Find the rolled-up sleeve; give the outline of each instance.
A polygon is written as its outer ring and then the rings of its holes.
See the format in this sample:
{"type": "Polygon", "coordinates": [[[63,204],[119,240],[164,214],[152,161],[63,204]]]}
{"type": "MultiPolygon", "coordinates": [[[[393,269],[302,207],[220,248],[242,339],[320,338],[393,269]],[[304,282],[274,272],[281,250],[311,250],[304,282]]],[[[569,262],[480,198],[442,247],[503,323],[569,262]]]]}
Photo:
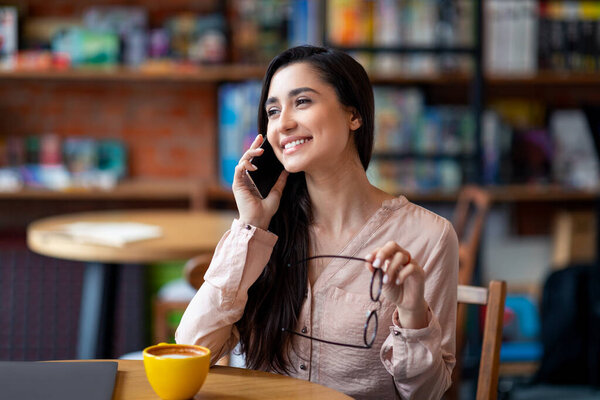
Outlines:
{"type": "Polygon", "coordinates": [[[446,221],[446,225],[437,244],[423,267],[426,273],[425,298],[429,305],[428,318],[428,326],[422,329],[407,329],[400,326],[396,310],[393,316],[389,335],[382,346],[380,354],[382,362],[388,372],[393,376],[398,392],[403,399],[440,399],[451,384],[451,375],[455,362],[455,335],[456,323],[458,260],[458,240],[450,223],[446,221]]]}
{"type": "Polygon", "coordinates": [[[270,257],[278,237],[272,233],[234,220],[230,229],[219,242],[208,270],[204,277],[205,281],[192,300],[185,311],[175,334],[176,343],[195,344],[205,346],[211,350],[211,363],[215,363],[224,354],[232,349],[239,340],[239,335],[233,324],[242,317],[247,300],[247,291],[258,278],[262,272],[270,257]]]}

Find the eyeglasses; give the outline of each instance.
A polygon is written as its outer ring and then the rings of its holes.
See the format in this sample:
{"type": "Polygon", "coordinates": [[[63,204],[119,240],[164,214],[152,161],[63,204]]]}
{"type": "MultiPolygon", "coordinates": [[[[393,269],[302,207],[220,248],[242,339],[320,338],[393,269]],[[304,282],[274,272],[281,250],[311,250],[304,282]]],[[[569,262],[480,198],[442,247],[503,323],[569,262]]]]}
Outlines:
{"type": "MultiPolygon", "coordinates": [[[[374,303],[378,303],[378,308],[367,312],[367,318],[364,327],[364,331],[363,335],[364,345],[360,345],[343,343],[312,337],[308,335],[285,328],[282,328],[282,331],[309,339],[328,344],[354,348],[368,349],[372,347],[375,341],[378,327],[378,319],[377,312],[381,307],[381,303],[380,299],[382,291],[383,273],[381,269],[375,268],[370,283],[370,289],[369,293],[371,299],[374,303]]],[[[288,264],[289,267],[306,262],[310,260],[322,258],[339,258],[367,262],[366,259],[348,256],[332,255],[318,255],[309,257],[292,264],[288,264]]]]}

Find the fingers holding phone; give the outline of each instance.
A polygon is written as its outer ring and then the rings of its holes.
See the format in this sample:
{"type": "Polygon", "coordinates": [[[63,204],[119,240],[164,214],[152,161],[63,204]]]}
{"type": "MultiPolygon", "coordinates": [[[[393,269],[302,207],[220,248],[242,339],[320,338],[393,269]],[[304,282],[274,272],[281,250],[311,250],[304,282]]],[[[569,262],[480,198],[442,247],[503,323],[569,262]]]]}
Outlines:
{"type": "Polygon", "coordinates": [[[235,169],[234,178],[232,188],[234,193],[238,190],[252,187],[251,182],[247,178],[246,170],[255,170],[258,168],[252,164],[253,157],[258,157],[265,151],[260,146],[264,139],[259,133],[248,150],[243,154],[235,169]]]}
{"type": "Polygon", "coordinates": [[[259,134],[248,150],[244,154],[236,167],[234,180],[232,188],[240,216],[239,220],[267,230],[271,219],[277,210],[283,189],[288,175],[283,166],[276,157],[268,141],[259,134]]]}

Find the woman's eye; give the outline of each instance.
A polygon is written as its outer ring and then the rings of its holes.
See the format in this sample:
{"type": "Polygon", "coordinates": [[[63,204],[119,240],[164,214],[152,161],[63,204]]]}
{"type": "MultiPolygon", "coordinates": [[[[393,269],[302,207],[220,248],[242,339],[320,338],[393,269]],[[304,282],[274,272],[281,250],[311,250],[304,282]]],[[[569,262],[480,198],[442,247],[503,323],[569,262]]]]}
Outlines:
{"type": "Polygon", "coordinates": [[[306,98],[298,98],[296,101],[296,105],[298,106],[304,104],[310,103],[311,101],[310,99],[306,98]]]}
{"type": "Polygon", "coordinates": [[[279,111],[275,108],[271,108],[267,110],[267,116],[270,117],[276,114],[279,111]]]}

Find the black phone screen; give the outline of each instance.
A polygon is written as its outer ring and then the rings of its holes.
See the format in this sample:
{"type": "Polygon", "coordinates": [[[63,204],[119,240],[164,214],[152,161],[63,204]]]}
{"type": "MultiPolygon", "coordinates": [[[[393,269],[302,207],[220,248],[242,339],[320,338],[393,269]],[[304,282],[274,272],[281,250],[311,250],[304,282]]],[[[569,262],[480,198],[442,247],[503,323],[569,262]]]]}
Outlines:
{"type": "Polygon", "coordinates": [[[265,137],[262,145],[261,146],[264,150],[262,155],[253,158],[250,162],[257,167],[257,171],[247,171],[248,175],[258,190],[262,198],[266,198],[279,177],[284,168],[280,161],[277,158],[269,142],[265,137]]]}

